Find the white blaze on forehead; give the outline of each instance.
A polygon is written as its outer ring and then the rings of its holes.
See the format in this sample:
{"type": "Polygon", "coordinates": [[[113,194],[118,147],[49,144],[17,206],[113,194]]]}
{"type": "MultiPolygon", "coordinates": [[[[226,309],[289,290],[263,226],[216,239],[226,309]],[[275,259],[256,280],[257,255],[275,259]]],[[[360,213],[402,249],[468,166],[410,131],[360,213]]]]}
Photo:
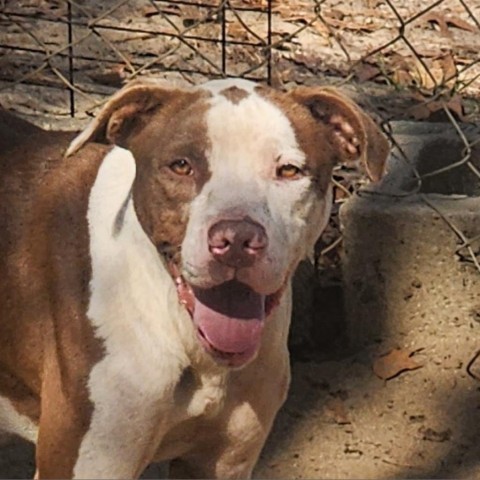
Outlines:
{"type": "Polygon", "coordinates": [[[300,167],[304,166],[305,154],[299,147],[292,124],[281,109],[260,95],[255,90],[255,84],[244,80],[227,81],[210,82],[203,87],[214,93],[206,116],[207,129],[211,150],[208,156],[211,171],[215,173],[227,169],[230,175],[235,172],[257,173],[262,171],[266,168],[273,170],[276,160],[281,158],[282,163],[292,163],[300,167]],[[244,90],[249,93],[237,103],[233,103],[220,92],[234,86],[244,90]]]}

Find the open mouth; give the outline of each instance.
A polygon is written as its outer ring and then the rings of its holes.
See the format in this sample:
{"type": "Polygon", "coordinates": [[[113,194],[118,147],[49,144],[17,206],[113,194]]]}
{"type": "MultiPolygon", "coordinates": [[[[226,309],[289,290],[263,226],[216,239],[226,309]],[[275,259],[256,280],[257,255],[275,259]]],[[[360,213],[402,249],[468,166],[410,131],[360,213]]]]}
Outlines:
{"type": "Polygon", "coordinates": [[[230,280],[212,288],[202,289],[189,285],[179,273],[176,266],[170,270],[175,273],[174,278],[180,303],[184,305],[191,317],[196,328],[199,340],[207,352],[213,356],[218,362],[231,367],[239,367],[245,364],[254,357],[260,346],[262,333],[266,319],[278,304],[283,288],[270,295],[262,295],[256,292],[247,285],[236,280],[230,280]]]}

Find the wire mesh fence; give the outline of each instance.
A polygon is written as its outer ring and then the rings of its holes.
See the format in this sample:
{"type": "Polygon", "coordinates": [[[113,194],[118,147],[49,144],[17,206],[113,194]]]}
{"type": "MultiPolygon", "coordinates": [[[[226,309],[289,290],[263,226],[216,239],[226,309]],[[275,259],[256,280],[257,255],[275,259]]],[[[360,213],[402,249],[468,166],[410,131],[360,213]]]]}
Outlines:
{"type": "Polygon", "coordinates": [[[160,0],[148,2],[131,1],[109,2],[13,2],[4,4],[1,13],[2,24],[5,30],[0,47],[3,59],[1,79],[7,83],[3,88],[15,85],[28,85],[33,92],[48,88],[62,91],[63,97],[57,92],[49,94],[55,99],[58,113],[74,116],[91,111],[102,99],[125,81],[147,73],[169,79],[182,80],[194,83],[206,78],[237,76],[258,80],[268,80],[271,75],[271,5],[250,5],[246,2],[218,2],[168,1],[160,0]]]}
{"type": "MultiPolygon", "coordinates": [[[[61,119],[75,118],[79,125],[86,121],[114,90],[130,79],[151,75],[182,83],[198,83],[207,79],[231,76],[248,78],[286,89],[296,85],[334,84],[345,89],[377,118],[392,141],[396,155],[410,161],[391,134],[396,120],[449,122],[457,136],[460,147],[448,164],[434,165],[427,171],[420,171],[412,164],[417,181],[408,195],[418,194],[442,215],[441,207],[423,193],[422,186],[433,177],[461,171],[480,187],[479,131],[475,124],[480,118],[480,4],[474,0],[293,0],[286,2],[274,0],[112,0],[101,2],[90,0],[3,0],[0,4],[0,104],[28,116],[61,119]]],[[[341,242],[337,218],[334,214],[330,228],[319,243],[317,255],[319,266],[327,268],[338,264],[338,247],[341,242]]],[[[459,241],[458,256],[479,270],[479,232],[465,234],[444,215],[459,241]]],[[[359,173],[341,167],[334,175],[337,205],[343,202],[361,182],[359,173]]]]}

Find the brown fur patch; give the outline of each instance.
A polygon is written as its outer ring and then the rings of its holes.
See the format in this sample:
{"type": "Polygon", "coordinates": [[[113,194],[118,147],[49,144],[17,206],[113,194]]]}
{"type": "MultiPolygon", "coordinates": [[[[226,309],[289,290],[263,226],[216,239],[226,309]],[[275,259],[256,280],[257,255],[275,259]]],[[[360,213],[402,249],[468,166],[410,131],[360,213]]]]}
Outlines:
{"type": "Polygon", "coordinates": [[[9,150],[7,155],[0,156],[0,240],[0,318],[0,363],[2,371],[0,393],[11,399],[19,412],[27,414],[32,420],[40,423],[37,451],[38,467],[41,478],[66,478],[71,477],[81,441],[89,426],[93,408],[90,402],[86,383],[92,367],[103,355],[102,346],[86,316],[89,296],[90,267],[88,227],[86,220],[89,190],[95,178],[98,167],[109,147],[89,145],[76,158],[64,160],[62,154],[72,135],[43,132],[34,141],[9,150]]]}
{"type": "MultiPolygon", "coordinates": [[[[209,149],[205,119],[208,104],[206,100],[210,95],[203,92],[197,92],[195,97],[180,95],[174,102],[159,109],[145,127],[132,135],[128,143],[137,163],[137,173],[133,190],[134,205],[141,225],[154,244],[161,250],[167,246],[173,247],[177,254],[184,237],[190,204],[211,176],[206,156],[209,149]],[[184,159],[189,162],[193,170],[191,175],[184,176],[176,174],[169,166],[174,160],[184,159]]],[[[176,261],[181,261],[177,256],[176,261]]]]}
{"type": "Polygon", "coordinates": [[[43,130],[28,122],[16,116],[1,108],[0,109],[0,154],[10,149],[27,141],[32,141],[32,137],[44,131],[43,130]]]}
{"type": "Polygon", "coordinates": [[[243,99],[248,97],[250,93],[243,89],[236,86],[232,86],[230,87],[225,89],[221,91],[220,90],[220,95],[222,95],[230,101],[231,103],[236,104],[240,103],[243,99]]]}

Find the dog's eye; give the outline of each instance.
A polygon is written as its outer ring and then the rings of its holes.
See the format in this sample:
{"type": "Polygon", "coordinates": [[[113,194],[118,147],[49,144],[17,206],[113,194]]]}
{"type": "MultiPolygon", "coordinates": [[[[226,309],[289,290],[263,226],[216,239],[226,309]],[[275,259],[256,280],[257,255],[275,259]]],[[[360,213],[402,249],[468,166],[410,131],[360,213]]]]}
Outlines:
{"type": "Polygon", "coordinates": [[[296,179],[302,176],[303,175],[303,171],[298,167],[292,164],[284,164],[286,165],[279,166],[276,171],[277,178],[290,180],[288,179],[296,179]]]}
{"type": "Polygon", "coordinates": [[[184,159],[178,159],[169,164],[169,168],[175,173],[178,175],[185,176],[191,175],[193,172],[193,170],[188,160],[184,159]]]}

